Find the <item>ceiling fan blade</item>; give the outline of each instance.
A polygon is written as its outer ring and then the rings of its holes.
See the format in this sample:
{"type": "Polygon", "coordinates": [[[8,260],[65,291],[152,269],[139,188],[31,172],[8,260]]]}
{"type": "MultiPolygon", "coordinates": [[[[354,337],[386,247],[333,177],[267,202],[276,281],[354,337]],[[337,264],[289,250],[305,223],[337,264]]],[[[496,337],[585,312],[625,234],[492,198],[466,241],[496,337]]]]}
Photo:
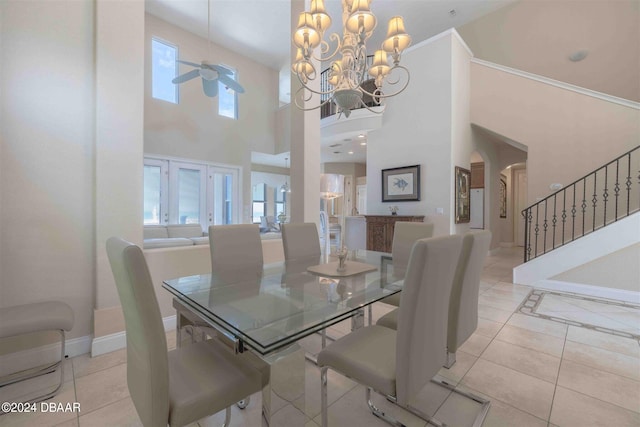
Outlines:
{"type": "Polygon", "coordinates": [[[207,67],[217,71],[220,74],[227,75],[231,75],[232,73],[233,72],[225,67],[213,64],[203,64],[204,67],[207,67]]]}
{"type": "Polygon", "coordinates": [[[206,96],[211,97],[213,97],[217,96],[218,92],[218,81],[217,79],[211,80],[207,80],[203,78],[202,79],[203,89],[206,96]]]}
{"type": "Polygon", "coordinates": [[[227,76],[223,74],[219,74],[219,79],[224,85],[238,93],[244,93],[244,89],[239,83],[227,76]]]}
{"type": "Polygon", "coordinates": [[[179,84],[190,80],[194,78],[199,76],[199,69],[194,69],[173,79],[171,83],[178,84],[179,84]]]}
{"type": "Polygon", "coordinates": [[[175,61],[183,64],[188,65],[199,68],[201,67],[201,64],[199,64],[187,61],[181,60],[177,60],[175,61]]]}

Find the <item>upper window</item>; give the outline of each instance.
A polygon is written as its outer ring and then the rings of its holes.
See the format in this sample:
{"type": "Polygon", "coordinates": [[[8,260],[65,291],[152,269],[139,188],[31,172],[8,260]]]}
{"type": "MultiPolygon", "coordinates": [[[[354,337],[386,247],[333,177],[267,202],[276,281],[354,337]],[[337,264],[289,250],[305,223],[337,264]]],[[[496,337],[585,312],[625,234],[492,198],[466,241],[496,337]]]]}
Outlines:
{"type": "Polygon", "coordinates": [[[176,78],[177,72],[177,47],[152,37],[152,97],[173,103],[178,103],[178,85],[172,83],[172,79],[176,78]]]}
{"type": "MultiPolygon", "coordinates": [[[[223,83],[219,81],[218,110],[219,115],[233,119],[237,119],[237,96],[236,92],[226,87],[223,83]]],[[[224,67],[231,71],[231,74],[228,76],[235,81],[237,79],[237,75],[236,71],[228,67],[224,67]]]]}

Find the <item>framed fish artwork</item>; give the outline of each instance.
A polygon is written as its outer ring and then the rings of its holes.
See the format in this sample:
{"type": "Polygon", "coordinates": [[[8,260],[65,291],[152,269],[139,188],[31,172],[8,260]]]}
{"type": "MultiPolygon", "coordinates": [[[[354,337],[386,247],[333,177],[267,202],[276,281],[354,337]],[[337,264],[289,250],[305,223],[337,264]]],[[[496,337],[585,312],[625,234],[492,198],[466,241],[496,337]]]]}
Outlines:
{"type": "Polygon", "coordinates": [[[420,201],[420,165],[409,166],[387,169],[382,169],[382,202],[411,201],[420,201]]]}

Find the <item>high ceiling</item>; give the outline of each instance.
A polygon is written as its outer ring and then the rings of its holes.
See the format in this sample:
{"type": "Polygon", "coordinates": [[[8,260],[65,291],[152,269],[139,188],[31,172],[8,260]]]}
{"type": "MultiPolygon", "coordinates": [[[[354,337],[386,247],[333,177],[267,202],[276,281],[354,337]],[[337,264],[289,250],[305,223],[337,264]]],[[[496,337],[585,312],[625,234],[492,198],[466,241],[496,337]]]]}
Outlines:
{"type": "MultiPolygon", "coordinates": [[[[258,62],[277,70],[288,67],[290,63],[291,39],[291,16],[289,0],[210,0],[211,38],[214,42],[252,58],[258,62]]],[[[373,0],[370,7],[378,19],[378,26],[370,41],[370,46],[379,46],[386,34],[386,23],[392,16],[399,15],[404,17],[407,31],[411,34],[414,43],[424,40],[449,28],[462,25],[510,3],[515,0],[373,0]]],[[[175,25],[206,38],[207,34],[207,0],[145,0],[145,7],[147,12],[175,25]]],[[[332,18],[332,26],[327,33],[336,32],[341,33],[341,0],[325,0],[326,9],[332,18]]]]}
{"type": "MultiPolygon", "coordinates": [[[[286,77],[281,86],[288,87],[291,48],[291,8],[289,0],[210,0],[210,35],[213,42],[252,58],[256,61],[281,72],[286,77]]],[[[370,7],[378,19],[378,25],[368,43],[370,51],[381,44],[386,35],[388,19],[398,14],[404,17],[406,29],[412,37],[413,44],[425,40],[450,28],[460,26],[509,4],[516,0],[373,0],[370,7]]],[[[207,37],[207,0],[145,0],[146,11],[165,21],[205,38],[207,37]]],[[[366,146],[361,145],[362,139],[356,134],[322,139],[321,162],[366,162],[366,146]]],[[[325,0],[325,4],[332,19],[332,26],[327,33],[342,33],[341,0],[325,0]]],[[[282,166],[287,153],[274,156],[256,153],[254,162],[276,166],[282,166]]],[[[283,92],[281,99],[288,95],[283,92]]]]}

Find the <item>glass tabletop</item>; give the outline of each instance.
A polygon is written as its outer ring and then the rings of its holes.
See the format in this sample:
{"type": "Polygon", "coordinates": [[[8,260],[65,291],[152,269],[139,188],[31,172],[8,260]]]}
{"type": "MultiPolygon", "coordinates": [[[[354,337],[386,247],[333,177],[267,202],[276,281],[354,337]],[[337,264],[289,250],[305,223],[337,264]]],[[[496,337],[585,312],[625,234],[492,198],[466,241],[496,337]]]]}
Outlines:
{"type": "Polygon", "coordinates": [[[187,307],[207,321],[212,322],[248,346],[263,355],[287,346],[306,336],[352,316],[360,309],[365,306],[400,291],[403,282],[394,277],[391,256],[385,253],[359,250],[348,253],[347,264],[354,262],[370,264],[375,270],[344,277],[318,275],[307,271],[308,267],[323,263],[321,258],[299,259],[264,265],[262,269],[256,270],[251,269],[220,271],[211,274],[189,276],[164,281],[163,287],[173,294],[187,307]]]}

